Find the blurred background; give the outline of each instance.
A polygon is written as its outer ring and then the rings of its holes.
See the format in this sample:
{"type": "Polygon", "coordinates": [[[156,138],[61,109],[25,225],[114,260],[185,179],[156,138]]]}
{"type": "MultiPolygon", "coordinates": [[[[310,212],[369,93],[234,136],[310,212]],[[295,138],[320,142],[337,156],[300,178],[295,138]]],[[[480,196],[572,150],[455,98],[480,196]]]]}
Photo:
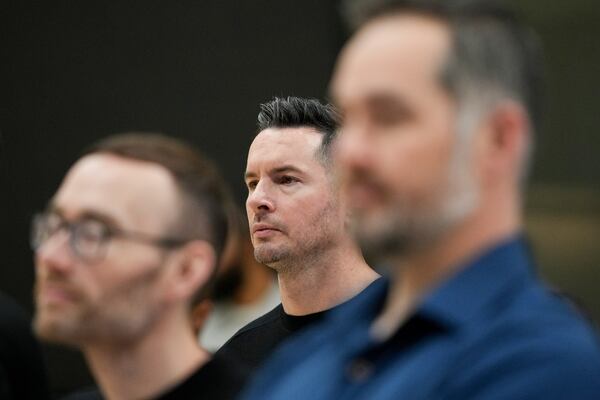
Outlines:
{"type": "MultiPolygon", "coordinates": [[[[90,143],[108,134],[131,130],[159,131],[190,141],[218,162],[240,205],[244,202],[245,191],[242,179],[248,145],[253,137],[258,104],[276,95],[294,95],[324,98],[335,58],[346,37],[338,18],[338,1],[317,0],[253,1],[212,0],[175,2],[150,0],[135,2],[2,2],[0,9],[0,169],[1,242],[0,291],[11,295],[32,313],[33,262],[28,243],[30,215],[42,209],[81,150],[90,143]]],[[[542,38],[546,53],[546,99],[543,129],[538,133],[532,178],[528,188],[527,225],[540,266],[540,273],[553,285],[569,293],[582,304],[596,321],[600,321],[600,291],[597,286],[600,264],[600,65],[600,3],[594,0],[572,0],[568,2],[542,2],[535,0],[514,0],[515,7],[531,22],[542,38]]],[[[84,362],[77,352],[46,344],[45,350],[53,393],[62,393],[92,382],[84,362]]]]}

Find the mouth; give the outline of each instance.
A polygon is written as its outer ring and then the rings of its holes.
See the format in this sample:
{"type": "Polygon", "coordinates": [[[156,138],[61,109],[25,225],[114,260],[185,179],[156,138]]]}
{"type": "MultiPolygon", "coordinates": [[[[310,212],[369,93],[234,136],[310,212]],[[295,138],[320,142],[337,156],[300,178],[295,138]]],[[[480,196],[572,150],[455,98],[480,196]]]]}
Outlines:
{"type": "Polygon", "coordinates": [[[274,227],[275,226],[264,224],[259,224],[261,223],[253,225],[252,229],[252,233],[254,237],[260,238],[264,238],[269,237],[281,232],[279,229],[274,227]]]}
{"type": "Polygon", "coordinates": [[[38,290],[37,295],[37,305],[49,307],[62,305],[72,303],[76,300],[76,297],[72,291],[55,285],[45,285],[38,290]]]}

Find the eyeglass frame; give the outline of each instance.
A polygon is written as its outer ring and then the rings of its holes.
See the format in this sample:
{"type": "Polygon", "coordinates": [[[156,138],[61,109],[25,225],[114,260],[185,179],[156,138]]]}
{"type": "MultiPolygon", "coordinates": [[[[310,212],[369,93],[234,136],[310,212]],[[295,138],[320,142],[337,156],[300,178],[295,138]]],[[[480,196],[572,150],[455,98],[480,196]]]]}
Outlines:
{"type": "Polygon", "coordinates": [[[192,240],[165,236],[161,237],[153,236],[145,233],[117,228],[100,219],[91,217],[78,219],[70,222],[56,212],[51,210],[47,210],[33,215],[31,223],[30,244],[33,251],[36,252],[55,235],[61,231],[68,233],[68,240],[70,249],[75,256],[87,263],[97,263],[103,260],[106,256],[106,252],[112,239],[119,238],[169,249],[175,248],[183,245],[192,240]],[[92,221],[102,226],[103,230],[97,244],[96,254],[94,256],[86,255],[81,250],[79,243],[82,239],[83,232],[80,230],[84,223],[92,221]],[[57,216],[60,220],[60,222],[53,232],[46,232],[48,236],[41,240],[39,231],[48,218],[53,215],[57,216]]]}

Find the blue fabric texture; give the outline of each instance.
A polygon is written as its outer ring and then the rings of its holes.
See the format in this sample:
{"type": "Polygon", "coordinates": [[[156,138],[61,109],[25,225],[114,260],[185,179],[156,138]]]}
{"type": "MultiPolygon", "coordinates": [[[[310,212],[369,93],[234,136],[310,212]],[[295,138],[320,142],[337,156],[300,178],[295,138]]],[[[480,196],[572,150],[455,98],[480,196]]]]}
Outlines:
{"type": "Polygon", "coordinates": [[[355,298],[328,316],[327,320],[284,344],[266,364],[246,392],[244,398],[249,400],[262,399],[504,399],[600,399],[600,343],[591,326],[571,304],[548,290],[535,275],[533,264],[524,241],[519,237],[499,244],[473,259],[429,294],[414,313],[392,337],[381,343],[373,339],[369,331],[374,319],[382,309],[389,287],[389,280],[381,279],[355,298]]]}

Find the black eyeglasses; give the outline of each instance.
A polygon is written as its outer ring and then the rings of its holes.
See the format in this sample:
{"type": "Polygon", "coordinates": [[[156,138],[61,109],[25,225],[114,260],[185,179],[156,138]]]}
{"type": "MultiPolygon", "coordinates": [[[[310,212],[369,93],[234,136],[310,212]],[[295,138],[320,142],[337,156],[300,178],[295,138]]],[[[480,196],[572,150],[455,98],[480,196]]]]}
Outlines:
{"type": "Polygon", "coordinates": [[[49,239],[58,232],[63,230],[69,233],[69,245],[74,254],[81,259],[89,263],[100,262],[105,256],[108,245],[113,238],[121,238],[167,248],[174,248],[184,244],[190,240],[165,237],[159,238],[137,232],[127,231],[110,226],[99,220],[91,218],[86,218],[72,222],[67,221],[55,212],[43,212],[35,215],[32,221],[31,238],[30,237],[32,249],[36,251],[49,239]]]}

